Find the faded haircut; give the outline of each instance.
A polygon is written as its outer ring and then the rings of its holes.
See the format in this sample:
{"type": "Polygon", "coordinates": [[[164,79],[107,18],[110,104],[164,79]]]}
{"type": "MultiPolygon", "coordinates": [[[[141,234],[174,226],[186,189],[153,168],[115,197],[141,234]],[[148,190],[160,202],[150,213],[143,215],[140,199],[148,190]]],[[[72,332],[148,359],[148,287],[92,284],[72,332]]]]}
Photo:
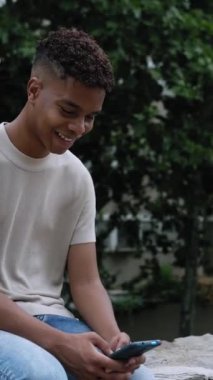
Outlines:
{"type": "Polygon", "coordinates": [[[95,40],[95,39],[83,31],[73,28],[69,29],[65,28],[60,28],[56,31],[51,31],[48,36],[40,41],[37,46],[35,56],[33,61],[32,70],[42,66],[49,70],[52,70],[59,78],[64,79],[68,77],[72,77],[89,87],[98,87],[102,88],[107,92],[111,92],[114,82],[112,66],[107,55],[95,40]]]}

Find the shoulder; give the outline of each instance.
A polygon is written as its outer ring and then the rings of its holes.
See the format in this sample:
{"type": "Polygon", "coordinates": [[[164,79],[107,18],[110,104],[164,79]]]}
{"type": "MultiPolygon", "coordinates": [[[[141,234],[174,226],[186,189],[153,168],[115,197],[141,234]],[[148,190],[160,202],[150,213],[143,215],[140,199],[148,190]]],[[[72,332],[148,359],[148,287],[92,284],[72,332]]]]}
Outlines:
{"type": "Polygon", "coordinates": [[[57,157],[58,163],[64,174],[67,177],[73,182],[74,181],[76,185],[78,184],[82,185],[93,187],[93,181],[90,173],[86,166],[84,165],[80,159],[71,152],[67,151],[62,155],[57,157]]]}
{"type": "Polygon", "coordinates": [[[70,151],[69,150],[64,153],[64,154],[60,156],[65,165],[67,164],[68,165],[73,164],[81,170],[84,171],[88,171],[86,167],[80,159],[70,151]]]}
{"type": "Polygon", "coordinates": [[[68,151],[63,155],[63,160],[65,167],[67,167],[71,170],[76,172],[76,173],[80,175],[85,176],[91,177],[89,171],[84,163],[76,156],[72,153],[73,152],[68,151]]]}

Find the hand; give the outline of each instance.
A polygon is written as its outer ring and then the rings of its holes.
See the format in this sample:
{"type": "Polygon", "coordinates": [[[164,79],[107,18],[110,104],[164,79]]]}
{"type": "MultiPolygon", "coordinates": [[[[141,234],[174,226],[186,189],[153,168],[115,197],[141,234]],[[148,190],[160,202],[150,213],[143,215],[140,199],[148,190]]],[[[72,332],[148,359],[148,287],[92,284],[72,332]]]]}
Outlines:
{"type": "Polygon", "coordinates": [[[130,343],[130,338],[125,332],[121,332],[117,334],[112,338],[112,339],[110,343],[110,348],[114,351],[129,343],[130,343]]]}
{"type": "Polygon", "coordinates": [[[55,341],[51,351],[66,368],[69,372],[74,374],[78,379],[85,380],[103,379],[110,380],[128,380],[131,374],[129,368],[126,368],[125,363],[119,362],[111,359],[107,356],[111,351],[110,345],[102,338],[97,334],[93,332],[77,334],[69,334],[61,333],[60,338],[56,343],[55,341]]]}
{"type": "MultiPolygon", "coordinates": [[[[113,337],[113,338],[110,343],[110,346],[113,351],[114,351],[129,343],[130,343],[130,337],[124,332],[120,332],[120,333],[113,337]]],[[[144,355],[140,355],[140,356],[130,358],[128,361],[125,361],[125,368],[132,373],[138,368],[145,362],[145,357],[144,355]]]]}

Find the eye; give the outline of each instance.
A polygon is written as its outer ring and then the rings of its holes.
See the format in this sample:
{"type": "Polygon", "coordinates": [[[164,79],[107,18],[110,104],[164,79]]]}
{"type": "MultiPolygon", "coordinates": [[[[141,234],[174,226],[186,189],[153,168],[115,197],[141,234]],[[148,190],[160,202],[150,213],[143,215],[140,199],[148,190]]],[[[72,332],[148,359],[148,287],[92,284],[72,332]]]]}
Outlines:
{"type": "Polygon", "coordinates": [[[85,121],[92,122],[95,120],[95,116],[97,116],[95,114],[92,114],[85,116],[85,121]]]}
{"type": "Polygon", "coordinates": [[[76,110],[72,110],[64,108],[65,107],[60,106],[59,108],[62,114],[69,117],[71,116],[72,117],[76,117],[76,110]]]}

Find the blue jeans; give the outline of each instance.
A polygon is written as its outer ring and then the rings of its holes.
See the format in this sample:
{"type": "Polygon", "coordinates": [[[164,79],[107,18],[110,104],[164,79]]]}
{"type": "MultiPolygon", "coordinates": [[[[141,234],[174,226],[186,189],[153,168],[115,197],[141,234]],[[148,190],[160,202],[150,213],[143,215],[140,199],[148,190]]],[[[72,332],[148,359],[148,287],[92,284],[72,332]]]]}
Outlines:
{"type": "Polygon", "coordinates": [[[37,345],[26,339],[4,331],[0,331],[0,379],[3,380],[67,380],[67,376],[63,367],[55,357],[37,345]]]}
{"type": "MultiPolygon", "coordinates": [[[[28,340],[10,333],[0,330],[0,380],[76,380],[75,376],[71,374],[68,374],[58,360],[52,355],[44,349],[28,340]]],[[[38,315],[37,318],[45,323],[62,331],[70,333],[81,333],[91,331],[91,329],[85,324],[77,319],[54,315],[38,315]]],[[[136,370],[132,376],[132,380],[153,380],[154,378],[150,370],[144,366],[142,366],[137,370],[136,370]]]]}

